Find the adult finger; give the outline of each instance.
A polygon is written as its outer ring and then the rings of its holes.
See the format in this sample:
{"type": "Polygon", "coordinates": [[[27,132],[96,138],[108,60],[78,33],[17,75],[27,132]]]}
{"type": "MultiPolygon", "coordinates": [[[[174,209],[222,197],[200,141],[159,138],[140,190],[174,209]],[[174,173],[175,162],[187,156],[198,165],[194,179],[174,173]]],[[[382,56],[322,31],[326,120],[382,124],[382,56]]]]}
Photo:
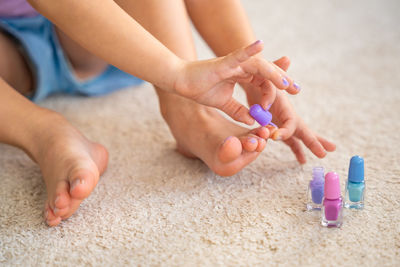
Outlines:
{"type": "Polygon", "coordinates": [[[289,88],[291,84],[291,79],[286,76],[287,75],[283,76],[282,73],[283,71],[278,69],[275,65],[261,58],[253,58],[245,62],[240,65],[244,72],[251,73],[255,75],[261,76],[261,78],[271,81],[276,87],[280,89],[285,90],[289,88]]]}
{"type": "Polygon", "coordinates": [[[266,80],[260,85],[261,91],[262,95],[261,93],[260,105],[265,109],[267,109],[267,107],[273,104],[275,100],[276,96],[276,87],[268,81],[266,80]]]}
{"type": "Polygon", "coordinates": [[[248,60],[248,59],[262,51],[264,46],[263,42],[261,40],[257,40],[257,41],[253,43],[246,47],[238,49],[235,51],[229,54],[225,57],[225,62],[230,63],[230,67],[237,67],[241,63],[248,60]]]}
{"type": "Polygon", "coordinates": [[[318,157],[321,158],[325,157],[326,153],[325,149],[324,148],[318,139],[307,126],[301,126],[297,128],[296,133],[296,137],[298,137],[305,145],[307,147],[311,150],[310,151],[318,157]]]}
{"type": "Polygon", "coordinates": [[[248,72],[244,71],[240,65],[241,63],[246,61],[256,54],[262,51],[263,47],[263,43],[260,39],[252,44],[246,47],[238,49],[222,58],[218,58],[216,62],[218,62],[217,68],[217,72],[220,79],[225,80],[223,79],[228,79],[236,76],[242,76],[248,74],[248,72]]]}
{"type": "Polygon", "coordinates": [[[279,140],[286,140],[291,137],[294,133],[296,129],[296,120],[293,118],[287,118],[279,128],[277,131],[276,130],[272,136],[272,139],[276,141],[279,140]]]}
{"type": "Polygon", "coordinates": [[[291,63],[289,58],[285,56],[284,56],[280,58],[279,59],[274,61],[273,63],[283,70],[283,71],[287,71],[290,65],[290,63],[291,63]]]}
{"type": "Polygon", "coordinates": [[[218,108],[224,112],[233,119],[239,122],[245,123],[246,124],[251,125],[254,123],[254,119],[250,116],[249,111],[245,106],[241,104],[237,101],[235,99],[231,98],[230,100],[221,107],[216,107],[218,108]]]}
{"type": "Polygon", "coordinates": [[[325,150],[330,151],[328,152],[332,152],[336,150],[336,146],[333,142],[329,141],[326,139],[318,135],[316,135],[317,138],[320,143],[321,143],[325,150]]]}
{"type": "Polygon", "coordinates": [[[295,155],[297,160],[300,164],[305,164],[306,162],[306,160],[304,152],[300,141],[295,137],[292,137],[284,141],[290,148],[295,155]]]}
{"type": "MultiPolygon", "coordinates": [[[[278,68],[279,68],[283,71],[286,72],[288,69],[291,63],[289,58],[285,56],[284,56],[273,62],[278,68]]],[[[293,80],[293,83],[291,87],[286,90],[290,93],[298,93],[301,89],[299,85],[295,82],[293,80]]]]}

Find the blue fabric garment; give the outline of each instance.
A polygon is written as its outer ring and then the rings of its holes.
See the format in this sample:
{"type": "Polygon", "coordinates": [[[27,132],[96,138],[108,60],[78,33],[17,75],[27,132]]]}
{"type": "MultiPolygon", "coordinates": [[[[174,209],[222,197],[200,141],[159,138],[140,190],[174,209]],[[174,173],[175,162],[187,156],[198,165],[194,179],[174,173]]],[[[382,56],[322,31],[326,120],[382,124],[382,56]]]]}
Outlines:
{"type": "Polygon", "coordinates": [[[0,18],[0,28],[7,33],[14,37],[20,45],[28,63],[31,67],[35,83],[34,92],[30,99],[34,101],[38,101],[43,99],[52,94],[59,93],[93,96],[106,94],[122,88],[137,85],[143,82],[143,81],[111,65],[108,66],[104,72],[97,76],[81,82],[75,75],[69,62],[61,47],[52,23],[42,16],[38,15],[33,17],[9,18],[0,18]]]}

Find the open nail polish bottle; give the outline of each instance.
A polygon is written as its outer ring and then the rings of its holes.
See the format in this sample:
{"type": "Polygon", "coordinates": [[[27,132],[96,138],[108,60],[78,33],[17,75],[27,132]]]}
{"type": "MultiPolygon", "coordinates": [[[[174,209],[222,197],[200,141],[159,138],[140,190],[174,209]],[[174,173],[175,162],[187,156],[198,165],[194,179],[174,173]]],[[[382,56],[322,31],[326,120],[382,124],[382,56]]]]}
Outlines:
{"type": "Polygon", "coordinates": [[[274,123],[270,122],[272,121],[272,114],[267,110],[269,109],[265,110],[258,104],[255,104],[250,107],[250,111],[249,112],[252,117],[262,126],[265,127],[263,126],[271,125],[277,128],[277,127],[274,123]]]}
{"type": "Polygon", "coordinates": [[[365,187],[364,168],[364,161],[362,157],[358,156],[353,156],[350,161],[349,171],[348,175],[348,179],[346,183],[345,204],[344,206],[347,208],[362,209],[364,208],[364,200],[366,185],[365,187]]]}
{"type": "Polygon", "coordinates": [[[343,203],[340,188],[340,183],[338,174],[334,172],[330,172],[325,175],[324,194],[322,209],[322,218],[321,222],[322,226],[329,227],[340,227],[342,224],[343,203]]]}
{"type": "Polygon", "coordinates": [[[324,168],[322,167],[314,167],[312,173],[312,179],[309,183],[307,193],[307,200],[306,207],[308,211],[315,210],[320,210],[322,206],[322,202],[324,194],[324,168]]]}

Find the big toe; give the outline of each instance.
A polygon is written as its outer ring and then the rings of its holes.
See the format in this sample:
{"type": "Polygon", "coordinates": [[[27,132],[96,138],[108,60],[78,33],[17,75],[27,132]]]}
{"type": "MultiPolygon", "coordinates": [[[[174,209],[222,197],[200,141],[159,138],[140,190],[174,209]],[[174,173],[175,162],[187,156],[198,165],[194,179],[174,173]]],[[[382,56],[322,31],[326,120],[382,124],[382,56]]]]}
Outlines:
{"type": "Polygon", "coordinates": [[[95,168],[93,168],[93,171],[88,169],[80,169],[71,173],[69,180],[70,182],[70,196],[75,199],[79,199],[81,200],[88,197],[93,190],[97,183],[99,179],[99,175],[95,168]]]}
{"type": "Polygon", "coordinates": [[[223,163],[227,163],[232,161],[236,159],[241,155],[242,151],[242,146],[241,142],[237,137],[233,136],[228,136],[230,137],[226,138],[219,148],[218,154],[219,160],[223,163]]]}

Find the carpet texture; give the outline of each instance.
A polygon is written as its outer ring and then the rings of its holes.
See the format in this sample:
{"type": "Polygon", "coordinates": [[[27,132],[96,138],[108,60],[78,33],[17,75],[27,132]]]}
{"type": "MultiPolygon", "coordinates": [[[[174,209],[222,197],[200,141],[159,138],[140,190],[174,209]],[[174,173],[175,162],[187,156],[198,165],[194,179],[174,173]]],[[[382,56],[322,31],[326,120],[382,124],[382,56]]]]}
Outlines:
{"type": "MultiPolygon", "coordinates": [[[[299,165],[289,149],[283,143],[270,141],[266,150],[250,165],[233,177],[223,178],[214,174],[200,161],[185,158],[174,150],[175,142],[159,113],[157,97],[149,84],[103,97],[93,98],[58,96],[46,100],[40,105],[59,111],[88,137],[105,145],[111,154],[109,167],[91,196],[83,202],[77,213],[57,227],[49,229],[43,221],[42,210],[46,195],[39,168],[22,152],[10,146],[0,145],[0,264],[32,266],[51,264],[63,266],[91,265],[192,266],[259,266],[263,265],[344,266],[391,266],[400,265],[400,68],[400,5],[398,1],[316,1],[248,1],[244,4],[258,37],[265,41],[265,57],[271,61],[285,54],[293,60],[290,73],[303,87],[301,94],[290,97],[297,111],[314,130],[337,143],[337,151],[320,160],[307,153],[308,161],[303,167],[299,165]],[[350,157],[356,154],[364,156],[366,165],[366,209],[359,212],[346,212],[343,227],[339,229],[321,228],[317,214],[305,212],[305,191],[313,166],[321,165],[340,174],[343,190],[350,157]]],[[[200,58],[209,58],[211,53],[196,35],[200,58]]],[[[244,103],[243,93],[238,92],[237,97],[244,103]]]]}

